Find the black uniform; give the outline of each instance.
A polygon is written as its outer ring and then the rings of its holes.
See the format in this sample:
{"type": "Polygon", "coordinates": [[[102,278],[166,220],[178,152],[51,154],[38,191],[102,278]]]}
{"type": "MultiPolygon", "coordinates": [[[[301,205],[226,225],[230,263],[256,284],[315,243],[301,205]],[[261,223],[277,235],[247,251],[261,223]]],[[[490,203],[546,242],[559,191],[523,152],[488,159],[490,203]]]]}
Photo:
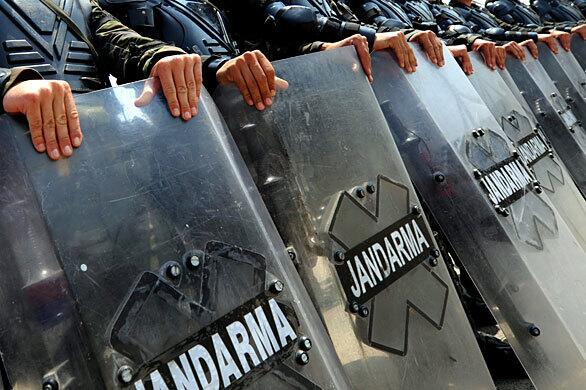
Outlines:
{"type": "Polygon", "coordinates": [[[501,21],[513,25],[526,26],[530,28],[542,28],[542,31],[556,30],[570,32],[572,28],[583,23],[579,20],[575,21],[556,22],[552,19],[544,19],[529,6],[517,0],[488,0],[484,6],[501,21]]]}
{"type": "Polygon", "coordinates": [[[564,0],[531,0],[531,6],[534,11],[538,13],[542,20],[549,22],[574,22],[579,23],[583,22],[584,18],[583,12],[586,11],[586,0],[581,0],[578,2],[571,2],[564,0]]]}
{"type": "Polygon", "coordinates": [[[379,26],[384,25],[402,24],[407,28],[414,28],[420,30],[434,31],[447,45],[455,45],[464,44],[470,47],[475,40],[481,37],[477,34],[473,34],[469,28],[465,27],[465,21],[455,12],[450,10],[450,7],[440,3],[433,3],[427,0],[369,0],[360,2],[361,4],[355,5],[355,11],[362,21],[379,26]],[[460,27],[456,28],[459,21],[460,27]]]}
{"type": "Polygon", "coordinates": [[[0,47],[0,91],[4,94],[15,82],[30,79],[40,78],[64,80],[69,83],[74,93],[88,92],[108,86],[108,73],[114,74],[121,83],[147,78],[152,67],[161,58],[168,55],[183,54],[182,50],[152,39],[143,37],[120,23],[96,4],[87,0],[66,0],[60,9],[51,10],[39,0],[1,0],[0,5],[0,36],[2,40],[0,47]],[[64,12],[65,18],[57,16],[58,12],[64,12]]]}
{"type": "Polygon", "coordinates": [[[225,8],[231,13],[230,21],[235,25],[239,40],[249,48],[259,48],[268,53],[272,59],[284,58],[295,55],[318,51],[321,49],[323,42],[334,42],[358,33],[366,37],[371,48],[374,44],[376,32],[403,31],[408,37],[414,30],[403,25],[386,25],[374,26],[362,23],[352,10],[351,3],[346,1],[302,0],[222,0],[225,8]]]}
{"type": "Polygon", "coordinates": [[[499,19],[488,10],[480,7],[474,4],[467,6],[457,1],[452,0],[449,5],[466,21],[466,25],[474,32],[496,41],[500,43],[508,41],[513,41],[522,42],[530,39],[537,40],[537,33],[547,33],[550,29],[543,26],[522,26],[508,23],[499,19]]]}

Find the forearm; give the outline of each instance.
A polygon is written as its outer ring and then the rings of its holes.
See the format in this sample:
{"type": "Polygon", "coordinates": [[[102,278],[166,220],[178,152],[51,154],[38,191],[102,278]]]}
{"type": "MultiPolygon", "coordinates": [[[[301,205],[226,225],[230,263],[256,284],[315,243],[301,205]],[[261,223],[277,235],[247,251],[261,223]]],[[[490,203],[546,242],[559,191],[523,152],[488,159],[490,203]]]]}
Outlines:
{"type": "MultiPolygon", "coordinates": [[[[32,69],[28,68],[13,68],[9,69],[5,68],[0,68],[0,91],[2,99],[9,89],[19,83],[23,81],[29,80],[42,79],[42,76],[36,71],[32,69]]],[[[0,114],[4,113],[3,105],[0,103],[0,114]]]]}
{"type": "Polygon", "coordinates": [[[109,63],[108,71],[122,82],[135,81],[149,77],[150,71],[157,61],[166,56],[181,54],[186,54],[183,50],[160,41],[142,36],[126,26],[100,7],[95,0],[91,0],[92,8],[89,23],[90,29],[93,33],[93,42],[100,57],[101,63],[109,63]]]}

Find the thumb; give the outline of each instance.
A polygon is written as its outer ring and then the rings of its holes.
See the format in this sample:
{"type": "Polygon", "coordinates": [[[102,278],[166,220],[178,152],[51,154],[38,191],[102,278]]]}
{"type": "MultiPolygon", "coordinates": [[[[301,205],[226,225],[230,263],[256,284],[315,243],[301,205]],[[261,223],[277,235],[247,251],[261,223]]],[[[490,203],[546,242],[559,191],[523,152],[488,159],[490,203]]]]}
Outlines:
{"type": "Polygon", "coordinates": [[[276,77],[275,80],[275,86],[277,90],[284,90],[288,89],[289,85],[289,83],[285,80],[282,79],[278,77],[276,77]]]}
{"type": "Polygon", "coordinates": [[[151,78],[146,80],[143,90],[140,96],[136,99],[134,103],[136,107],[142,107],[148,105],[152,101],[154,97],[160,89],[160,82],[158,78],[151,78]]]}

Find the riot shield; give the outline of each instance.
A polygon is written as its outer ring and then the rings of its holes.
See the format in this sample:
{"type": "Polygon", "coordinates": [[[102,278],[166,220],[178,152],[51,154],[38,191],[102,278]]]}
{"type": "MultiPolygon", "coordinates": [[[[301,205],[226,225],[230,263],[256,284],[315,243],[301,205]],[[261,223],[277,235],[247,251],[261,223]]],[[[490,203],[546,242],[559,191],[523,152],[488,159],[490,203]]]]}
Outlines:
{"type": "Polygon", "coordinates": [[[229,88],[218,91],[216,100],[266,202],[279,231],[296,259],[301,276],[319,312],[354,388],[359,389],[405,388],[420,389],[452,386],[469,389],[485,389],[493,386],[454,288],[387,126],[352,48],[309,55],[274,63],[277,74],[290,82],[289,90],[279,92],[272,107],[262,113],[247,107],[237,90],[229,88]]]}
{"type": "Polygon", "coordinates": [[[572,54],[562,49],[555,55],[544,43],[538,43],[539,55],[539,61],[560,92],[563,99],[572,106],[572,110],[582,119],[586,108],[586,74],[572,54]]]}
{"type": "Polygon", "coordinates": [[[582,303],[586,287],[581,281],[586,275],[586,254],[541,188],[519,153],[515,153],[508,138],[449,53],[445,51],[446,65],[439,70],[429,62],[418,48],[414,48],[418,58],[418,72],[407,75],[398,68],[388,53],[376,53],[373,60],[375,78],[374,89],[411,177],[438,225],[474,281],[502,330],[537,388],[582,388],[586,380],[583,348],[586,342],[585,316],[582,303]]]}
{"type": "Polygon", "coordinates": [[[586,70],[586,42],[580,37],[576,34],[572,34],[571,43],[571,49],[572,53],[580,65],[581,65],[582,69],[586,70]]]}
{"type": "Polygon", "coordinates": [[[542,65],[527,52],[526,59],[521,61],[509,57],[507,61],[507,69],[512,79],[522,94],[554,148],[570,172],[582,194],[586,196],[586,130],[582,125],[581,121],[576,118],[572,109],[576,102],[566,102],[546,72],[542,65]]]}
{"type": "Polygon", "coordinates": [[[516,95],[508,86],[501,75],[508,71],[492,71],[485,64],[479,53],[469,53],[475,72],[468,78],[474,87],[522,158],[524,163],[533,170],[545,193],[562,216],[582,246],[586,249],[586,203],[556,152],[550,147],[550,143],[545,134],[540,130],[536,119],[529,109],[524,106],[517,100],[516,95]]]}
{"type": "Polygon", "coordinates": [[[6,306],[1,314],[0,346],[10,384],[14,389],[109,389],[129,387],[137,389],[209,388],[246,387],[256,389],[344,389],[350,387],[333,347],[238,152],[211,98],[204,90],[198,116],[187,123],[171,117],[160,95],[148,107],[136,108],[133,103],[142,89],[142,82],[82,96],[76,99],[86,140],[73,157],[53,163],[33,150],[22,125],[2,117],[4,137],[0,154],[2,196],[0,202],[0,228],[2,272],[0,290],[6,306]]]}

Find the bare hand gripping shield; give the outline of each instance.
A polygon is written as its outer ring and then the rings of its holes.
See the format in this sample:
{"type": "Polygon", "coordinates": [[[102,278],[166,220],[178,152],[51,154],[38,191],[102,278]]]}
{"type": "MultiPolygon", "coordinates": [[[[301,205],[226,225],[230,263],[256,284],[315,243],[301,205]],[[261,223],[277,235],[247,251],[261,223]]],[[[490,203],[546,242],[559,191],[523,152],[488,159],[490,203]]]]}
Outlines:
{"type": "Polygon", "coordinates": [[[405,74],[386,53],[374,55],[375,91],[411,177],[442,231],[471,276],[535,385],[539,388],[581,389],[584,382],[586,332],[583,299],[586,289],[582,281],[586,274],[586,254],[568,225],[557,211],[519,152],[514,152],[513,144],[449,53],[445,50],[446,66],[439,69],[429,62],[418,48],[414,48],[418,59],[418,70],[413,74],[405,74]]]}
{"type": "Polygon", "coordinates": [[[77,102],[86,141],[71,158],[54,163],[33,150],[24,126],[4,116],[2,122],[4,137],[0,159],[2,196],[0,202],[1,275],[0,294],[8,304],[0,314],[0,347],[8,378],[15,389],[42,388],[42,383],[80,389],[126,388],[145,389],[202,388],[345,389],[349,385],[322,325],[237,150],[207,92],[203,92],[198,116],[187,123],[171,117],[161,96],[142,109],[133,105],[142,87],[142,82],[78,97],[77,102]]]}
{"type": "Polygon", "coordinates": [[[261,113],[245,105],[237,89],[229,88],[218,91],[216,100],[257,184],[281,235],[284,239],[319,312],[354,388],[359,389],[403,388],[421,389],[452,386],[469,389],[485,389],[493,386],[453,286],[400,157],[371,88],[351,48],[275,62],[276,73],[291,84],[288,90],[278,92],[272,107],[261,113]]]}

